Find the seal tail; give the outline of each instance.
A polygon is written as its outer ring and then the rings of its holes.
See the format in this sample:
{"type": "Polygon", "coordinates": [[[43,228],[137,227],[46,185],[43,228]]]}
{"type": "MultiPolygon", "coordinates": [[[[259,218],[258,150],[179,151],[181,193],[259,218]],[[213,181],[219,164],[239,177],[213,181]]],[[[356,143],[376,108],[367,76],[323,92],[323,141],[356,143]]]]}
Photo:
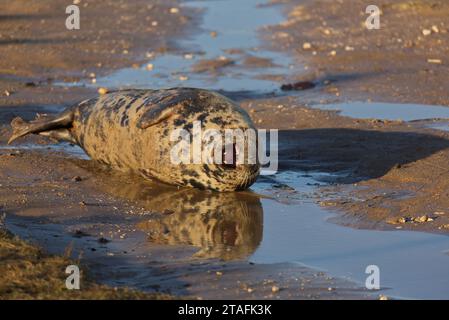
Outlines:
{"type": "Polygon", "coordinates": [[[73,112],[69,111],[70,112],[65,112],[55,117],[46,117],[38,116],[35,120],[28,122],[19,117],[14,118],[11,123],[12,128],[13,132],[7,144],[9,144],[21,137],[25,136],[29,134],[40,134],[50,136],[48,133],[52,131],[58,132],[58,130],[70,127],[72,123],[73,119],[73,112]]]}
{"type": "Polygon", "coordinates": [[[13,131],[12,135],[8,141],[8,144],[12,143],[15,140],[27,134],[28,134],[29,127],[25,121],[21,118],[17,117],[12,120],[11,125],[13,131]]]}

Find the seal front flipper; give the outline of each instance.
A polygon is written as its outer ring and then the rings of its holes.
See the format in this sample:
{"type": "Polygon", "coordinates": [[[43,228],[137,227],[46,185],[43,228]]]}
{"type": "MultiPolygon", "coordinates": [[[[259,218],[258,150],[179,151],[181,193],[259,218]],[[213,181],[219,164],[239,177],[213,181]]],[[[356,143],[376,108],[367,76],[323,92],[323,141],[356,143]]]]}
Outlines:
{"type": "Polygon", "coordinates": [[[179,113],[181,109],[194,105],[202,90],[189,88],[184,88],[180,89],[169,89],[165,91],[165,95],[161,99],[154,102],[154,107],[150,108],[143,113],[137,123],[137,127],[141,129],[145,129],[151,126],[153,126],[179,113]],[[176,94],[172,91],[181,91],[176,94]]]}
{"type": "Polygon", "coordinates": [[[164,109],[160,108],[156,108],[144,113],[141,117],[137,123],[137,127],[141,129],[145,129],[149,127],[157,124],[169,118],[175,114],[176,112],[171,108],[164,109]]]}
{"type": "Polygon", "coordinates": [[[73,141],[73,139],[70,135],[68,129],[72,124],[74,116],[73,115],[73,111],[69,109],[70,110],[65,111],[59,115],[52,117],[39,117],[35,120],[28,122],[19,117],[14,118],[11,123],[13,129],[13,133],[9,140],[8,139],[8,144],[19,138],[29,134],[39,134],[63,140],[73,141]]]}

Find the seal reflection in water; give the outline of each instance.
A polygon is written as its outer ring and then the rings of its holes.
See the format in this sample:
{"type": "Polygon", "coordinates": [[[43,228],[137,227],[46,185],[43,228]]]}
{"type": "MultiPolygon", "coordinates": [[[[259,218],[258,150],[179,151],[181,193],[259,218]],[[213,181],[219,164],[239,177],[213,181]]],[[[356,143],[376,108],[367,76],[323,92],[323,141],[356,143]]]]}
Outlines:
{"type": "Polygon", "coordinates": [[[171,141],[170,136],[174,130],[184,129],[192,135],[193,123],[200,121],[202,130],[217,130],[221,132],[227,129],[240,130],[245,132],[249,129],[255,130],[253,123],[247,113],[234,102],[217,93],[201,89],[187,88],[175,88],[162,90],[127,90],[108,93],[97,98],[84,101],[67,109],[58,115],[38,117],[35,121],[26,122],[19,118],[12,120],[13,134],[8,143],[28,134],[38,134],[58,140],[68,141],[81,146],[92,159],[123,171],[133,171],[149,179],[156,179],[169,184],[221,191],[232,191],[245,189],[254,183],[259,173],[259,164],[250,162],[236,163],[238,153],[244,154],[248,148],[248,139],[245,139],[244,151],[235,144],[222,151],[222,158],[233,159],[230,163],[172,163],[171,152],[177,141],[171,141]],[[230,154],[227,150],[232,150],[232,158],[230,154]]]}
{"type": "Polygon", "coordinates": [[[160,184],[139,182],[135,179],[126,183],[122,177],[121,182],[107,184],[107,191],[115,196],[131,200],[153,213],[148,220],[140,222],[137,227],[148,234],[149,240],[154,243],[174,245],[191,245],[201,248],[194,256],[205,258],[218,258],[227,260],[244,258],[252,254],[257,248],[262,240],[263,230],[263,209],[259,198],[249,192],[223,193],[212,192],[186,188],[180,189],[160,184]]]}

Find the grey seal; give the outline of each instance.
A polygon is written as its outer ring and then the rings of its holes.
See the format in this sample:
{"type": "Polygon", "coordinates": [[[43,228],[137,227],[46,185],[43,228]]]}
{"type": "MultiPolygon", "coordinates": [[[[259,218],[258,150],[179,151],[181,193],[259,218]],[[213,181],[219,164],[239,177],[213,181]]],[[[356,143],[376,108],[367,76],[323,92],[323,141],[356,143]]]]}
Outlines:
{"type": "MultiPolygon", "coordinates": [[[[196,88],[172,88],[157,90],[126,90],[111,92],[82,102],[72,106],[57,115],[37,117],[34,121],[27,122],[18,117],[11,122],[13,133],[8,143],[28,134],[37,134],[61,141],[67,141],[80,146],[92,159],[122,171],[131,171],[136,172],[148,179],[161,181],[168,184],[220,191],[233,191],[245,189],[254,183],[259,173],[260,167],[259,162],[253,163],[180,163],[176,164],[171,161],[170,154],[175,142],[170,140],[170,135],[173,130],[181,128],[191,133],[194,121],[200,121],[203,129],[211,128],[219,130],[232,129],[256,129],[248,114],[233,101],[215,92],[196,88]]],[[[236,159],[235,153],[231,159],[236,159]]]]}

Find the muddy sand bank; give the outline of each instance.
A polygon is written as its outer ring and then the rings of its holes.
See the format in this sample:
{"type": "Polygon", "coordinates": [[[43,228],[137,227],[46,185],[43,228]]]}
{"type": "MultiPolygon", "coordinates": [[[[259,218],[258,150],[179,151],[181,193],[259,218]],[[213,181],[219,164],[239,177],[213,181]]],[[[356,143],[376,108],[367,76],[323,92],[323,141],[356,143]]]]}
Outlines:
{"type": "MultiPolygon", "coordinates": [[[[56,112],[63,107],[96,94],[92,87],[53,85],[53,80],[90,80],[90,73],[101,75],[147,61],[147,52],[161,53],[179,50],[176,40],[196,31],[198,14],[184,6],[175,14],[169,12],[177,3],[155,2],[151,9],[140,13],[141,1],[113,3],[107,17],[90,22],[95,29],[87,28],[78,36],[79,42],[60,40],[73,35],[54,26],[64,21],[56,11],[61,1],[53,1],[54,5],[44,6],[36,1],[28,8],[18,5],[7,7],[7,18],[1,20],[2,35],[9,39],[0,48],[4,54],[0,87],[3,94],[0,98],[1,143],[1,210],[7,214],[6,224],[10,230],[56,254],[61,254],[68,243],[74,243],[74,259],[81,253],[95,280],[113,286],[131,286],[141,290],[209,298],[266,298],[317,299],[374,298],[361,288],[360,282],[347,281],[296,263],[256,264],[247,259],[262,244],[260,200],[257,195],[211,196],[188,191],[184,194],[152,185],[142,185],[132,177],[119,176],[84,159],[82,153],[68,145],[62,149],[41,138],[28,138],[12,148],[5,146],[10,120],[18,115],[30,120],[36,112],[56,112]],[[172,209],[153,210],[180,199],[191,208],[180,206],[185,214],[173,215],[172,209]],[[41,12],[39,32],[28,27],[30,13],[41,12]],[[201,222],[194,213],[212,209],[216,214],[201,222]],[[45,34],[59,41],[26,41],[45,34]],[[43,50],[39,58],[28,57],[35,46],[43,50]],[[129,20],[144,21],[140,28],[129,28],[129,20]],[[234,215],[230,220],[220,211],[222,207],[234,215]],[[147,194],[155,194],[164,201],[156,203],[147,194]],[[113,21],[121,21],[119,30],[110,27],[113,21]]],[[[367,36],[360,24],[364,14],[352,1],[282,1],[287,21],[259,31],[281,52],[292,57],[300,70],[287,74],[263,74],[264,78],[274,79],[279,88],[283,83],[304,80],[315,82],[317,87],[288,97],[271,92],[225,92],[240,102],[260,128],[278,128],[280,132],[280,172],[326,173],[323,183],[311,197],[313,202],[341,210],[335,221],[358,228],[391,230],[402,229],[447,233],[449,221],[446,167],[448,156],[448,132],[425,128],[429,121],[404,122],[395,120],[357,119],[307,107],[320,103],[365,100],[448,105],[447,65],[443,61],[447,48],[445,4],[441,1],[434,5],[408,2],[392,6],[383,1],[386,28],[367,36]],[[440,32],[424,37],[421,29],[437,25],[440,32]],[[411,22],[411,28],[389,28],[406,20],[411,22]],[[429,57],[442,60],[441,64],[427,63],[429,57]],[[306,42],[311,44],[311,49],[303,49],[306,42]],[[419,14],[423,19],[409,19],[419,14]]],[[[260,70],[281,62],[254,58],[247,54],[240,55],[242,64],[231,54],[240,54],[239,48],[225,52],[235,60],[201,59],[190,75],[208,73],[219,79],[229,70],[260,70]]],[[[276,181],[267,182],[262,179],[254,191],[289,202],[293,192],[276,181]]],[[[102,8],[87,0],[86,15],[98,16],[102,8]]],[[[219,41],[221,32],[212,35],[219,41]]]]}
{"type": "MultiPolygon", "coordinates": [[[[277,48],[291,53],[299,63],[305,64],[305,72],[297,76],[296,81],[313,81],[318,87],[303,93],[298,100],[298,104],[312,105],[353,101],[403,103],[449,106],[447,74],[449,70],[447,55],[449,51],[448,20],[449,5],[444,1],[381,1],[377,4],[381,10],[380,30],[367,30],[364,23],[367,16],[363,1],[323,1],[278,1],[285,4],[286,21],[276,26],[269,27],[266,36],[277,48]]],[[[335,139],[327,140],[331,145],[310,146],[328,156],[338,162],[354,162],[346,168],[353,172],[348,177],[357,175],[363,179],[355,179],[356,185],[344,184],[336,188],[348,190],[347,196],[329,204],[343,209],[345,223],[355,226],[380,227],[384,222],[398,228],[446,232],[448,228],[447,159],[448,155],[446,132],[423,129],[432,125],[435,120],[406,122],[375,119],[376,111],[371,119],[350,120],[338,118],[330,122],[318,117],[310,127],[327,127],[335,139]],[[361,133],[353,130],[341,131],[332,129],[342,127],[355,129],[366,126],[371,132],[361,133]]],[[[422,106],[421,120],[433,118],[432,109],[426,116],[426,106],[422,106]]],[[[402,113],[403,120],[414,113],[413,107],[408,113],[405,106],[402,113]]],[[[393,103],[391,107],[391,115],[395,112],[393,103]]],[[[303,122],[298,127],[309,125],[303,122]]],[[[305,154],[315,151],[305,150],[305,154]]]]}
{"type": "MultiPolygon", "coordinates": [[[[72,160],[83,153],[74,153],[70,145],[66,149],[71,155],[62,154],[58,147],[54,152],[48,141],[38,138],[31,138],[18,149],[6,147],[2,150],[1,211],[7,215],[6,224],[9,229],[49,253],[63,255],[67,247],[72,247],[71,256],[61,259],[61,264],[71,258],[87,269],[90,278],[113,287],[134,287],[144,291],[170,293],[184,296],[218,298],[331,298],[368,297],[353,283],[328,276],[324,273],[307,268],[288,264],[256,265],[240,260],[250,254],[261,240],[261,233],[256,230],[234,251],[222,243],[234,243],[233,234],[228,235],[228,240],[214,240],[219,246],[200,259],[192,257],[201,245],[196,239],[201,234],[201,229],[176,232],[189,232],[192,238],[184,236],[182,241],[172,243],[173,250],[166,250],[167,241],[155,232],[163,226],[156,217],[145,219],[145,202],[139,196],[141,189],[122,187],[110,190],[118,181],[104,174],[98,178],[93,172],[102,170],[83,160],[72,160]],[[142,277],[148,278],[143,287],[137,287],[142,277]],[[157,244],[147,241],[148,236],[157,244]],[[129,238],[125,245],[119,243],[129,238]],[[203,281],[206,276],[212,281],[203,281]],[[222,262],[223,257],[230,262],[222,262]],[[133,266],[140,259],[137,267],[133,266]]],[[[170,9],[177,3],[154,3],[146,11],[135,10],[145,4],[140,2],[106,3],[110,13],[101,19],[86,19],[89,28],[83,28],[76,35],[60,27],[66,17],[56,9],[64,5],[60,0],[49,3],[32,2],[26,7],[16,3],[5,8],[1,23],[3,43],[0,49],[2,53],[1,103],[2,145],[10,132],[9,123],[16,115],[31,120],[37,112],[54,113],[68,105],[96,94],[94,88],[54,86],[55,82],[82,79],[89,81],[120,67],[134,66],[148,59],[148,51],[152,54],[175,50],[176,46],[172,40],[186,32],[186,24],[192,31],[195,27],[194,15],[188,9],[172,14],[170,9]],[[144,25],[136,29],[125,22],[140,20],[144,25]],[[117,21],[123,21],[114,28],[109,28],[117,21]]],[[[93,287],[99,290],[79,298],[161,298],[170,296],[149,296],[138,293],[116,292],[115,297],[108,293],[108,287],[93,287]]],[[[52,298],[51,292],[42,288],[21,292],[16,290],[14,284],[5,282],[5,291],[14,292],[17,298],[35,297],[52,298]]],[[[88,17],[102,15],[104,7],[85,1],[81,12],[88,17]]],[[[47,289],[51,290],[65,276],[56,272],[48,274],[47,289]]],[[[30,258],[15,242],[18,264],[30,258]]],[[[218,231],[226,232],[235,222],[228,218],[219,225],[218,231]]],[[[18,280],[31,279],[34,275],[17,274],[18,280]]],[[[30,260],[34,269],[45,268],[30,260]]],[[[2,244],[10,248],[11,243],[2,240],[2,244]]],[[[171,222],[172,229],[178,224],[171,222]]],[[[254,64],[254,58],[248,62],[254,64]]],[[[4,298],[13,297],[5,294],[4,298]]]]}

